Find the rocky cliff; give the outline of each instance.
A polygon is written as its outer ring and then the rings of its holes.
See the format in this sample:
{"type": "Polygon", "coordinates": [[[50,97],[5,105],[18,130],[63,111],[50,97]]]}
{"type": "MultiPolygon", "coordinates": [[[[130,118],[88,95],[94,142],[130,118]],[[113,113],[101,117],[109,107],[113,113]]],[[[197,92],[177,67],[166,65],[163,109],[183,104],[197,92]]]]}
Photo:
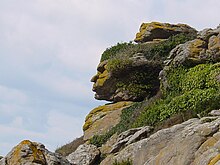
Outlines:
{"type": "Polygon", "coordinates": [[[54,153],[50,152],[41,144],[28,141],[23,141],[17,146],[6,156],[0,160],[0,165],[41,164],[49,164],[104,165],[200,165],[215,165],[220,164],[220,52],[220,27],[213,29],[205,29],[198,32],[193,28],[184,24],[179,24],[175,25],[167,23],[150,22],[141,24],[140,30],[136,35],[135,42],[123,43],[119,43],[107,49],[103,53],[101,57],[100,63],[97,68],[97,74],[90,80],[94,83],[93,88],[96,99],[110,101],[110,103],[93,109],[87,116],[83,127],[84,133],[83,139],[80,143],[76,142],[78,148],[64,153],[62,150],[58,150],[54,153]]]}

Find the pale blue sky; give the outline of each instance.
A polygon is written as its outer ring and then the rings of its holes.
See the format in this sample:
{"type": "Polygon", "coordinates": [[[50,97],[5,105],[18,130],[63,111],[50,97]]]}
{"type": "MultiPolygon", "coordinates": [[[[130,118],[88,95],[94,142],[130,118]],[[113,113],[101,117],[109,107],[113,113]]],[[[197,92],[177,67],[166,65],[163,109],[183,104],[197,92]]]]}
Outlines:
{"type": "Polygon", "coordinates": [[[219,12],[220,4],[220,0],[110,0],[0,0],[0,109],[0,155],[4,155],[10,151],[10,149],[24,139],[28,139],[40,142],[44,144],[51,150],[74,139],[82,134],[82,127],[85,117],[91,109],[104,103],[93,99],[92,86],[90,79],[96,72],[96,66],[98,65],[101,54],[106,48],[120,41],[128,41],[133,40],[142,22],[157,21],[175,23],[186,23],[198,29],[202,29],[206,27],[216,27],[220,22],[220,17],[219,12]]]}

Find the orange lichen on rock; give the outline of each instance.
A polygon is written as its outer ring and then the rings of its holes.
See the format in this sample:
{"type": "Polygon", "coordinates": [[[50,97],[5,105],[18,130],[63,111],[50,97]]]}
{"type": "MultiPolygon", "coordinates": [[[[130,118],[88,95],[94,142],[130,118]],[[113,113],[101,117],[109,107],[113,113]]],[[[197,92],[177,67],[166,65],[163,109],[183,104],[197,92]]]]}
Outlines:
{"type": "Polygon", "coordinates": [[[24,140],[17,146],[13,149],[11,155],[11,159],[7,160],[7,163],[11,165],[18,164],[18,163],[21,164],[27,162],[35,163],[46,164],[46,160],[45,160],[43,152],[39,149],[37,148],[37,144],[28,140],[24,140]]]}
{"type": "Polygon", "coordinates": [[[210,161],[208,165],[215,165],[220,159],[220,154],[217,155],[210,161]]]}
{"type": "Polygon", "coordinates": [[[151,41],[155,39],[166,39],[173,35],[175,35],[179,33],[196,33],[196,30],[185,24],[173,24],[156,22],[152,22],[150,23],[143,23],[141,24],[139,32],[136,35],[136,37],[134,41],[140,43],[151,41]]]}
{"type": "Polygon", "coordinates": [[[83,125],[84,135],[84,140],[88,140],[89,139],[93,136],[98,134],[102,134],[106,132],[114,126],[118,124],[120,120],[120,116],[122,112],[123,109],[131,105],[132,103],[133,102],[128,102],[122,101],[124,102],[118,102],[113,104],[109,104],[101,106],[98,107],[94,109],[87,115],[84,126],[83,125]]]}

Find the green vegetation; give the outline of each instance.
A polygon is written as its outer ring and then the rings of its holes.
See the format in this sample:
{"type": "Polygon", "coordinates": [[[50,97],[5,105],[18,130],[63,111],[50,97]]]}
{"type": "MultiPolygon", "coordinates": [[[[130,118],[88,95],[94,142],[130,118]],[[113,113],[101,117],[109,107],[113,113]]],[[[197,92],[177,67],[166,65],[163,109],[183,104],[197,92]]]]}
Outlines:
{"type": "Polygon", "coordinates": [[[106,49],[103,53],[101,59],[101,61],[107,60],[112,58],[119,52],[124,50],[131,45],[132,45],[132,42],[128,42],[130,43],[122,42],[124,43],[117,43],[116,45],[106,49]]]}
{"type": "Polygon", "coordinates": [[[195,38],[195,36],[183,34],[179,34],[172,36],[166,40],[162,41],[158,43],[149,43],[139,44],[135,44],[131,42],[127,43],[126,42],[122,43],[117,43],[116,45],[106,49],[103,53],[101,59],[101,61],[117,58],[121,57],[121,61],[122,60],[126,58],[131,57],[135,54],[138,53],[143,53],[146,58],[154,60],[163,57],[167,57],[170,51],[175,47],[180,44],[193,39],[195,38]]]}
{"type": "Polygon", "coordinates": [[[112,58],[112,59],[108,61],[107,70],[113,72],[118,71],[122,71],[128,68],[132,65],[132,60],[128,58],[130,57],[125,57],[121,58],[123,57],[119,57],[117,58],[112,58]]]}
{"type": "Polygon", "coordinates": [[[201,117],[207,115],[211,110],[215,109],[220,108],[219,101],[220,103],[220,84],[216,78],[217,74],[220,74],[220,64],[201,64],[192,68],[186,69],[188,68],[180,68],[176,69],[169,73],[168,77],[168,81],[169,87],[165,93],[164,98],[157,101],[152,105],[144,108],[146,109],[143,111],[135,122],[133,126],[137,127],[145,125],[154,125],[170,117],[175,114],[182,113],[189,111],[192,113],[192,117],[196,117],[198,113],[201,117]]]}
{"type": "Polygon", "coordinates": [[[73,152],[77,149],[79,145],[83,144],[85,141],[83,140],[83,136],[79,138],[77,138],[71,142],[62,146],[58,148],[57,148],[55,152],[58,153],[59,153],[63,156],[66,156],[73,152]]]}
{"type": "Polygon", "coordinates": [[[122,160],[124,161],[118,162],[116,159],[115,162],[114,161],[113,165],[132,165],[132,163],[133,165],[132,160],[128,159],[126,160],[122,160]]]}
{"type": "Polygon", "coordinates": [[[129,96],[133,96],[134,99],[138,101],[143,100],[146,96],[147,98],[152,96],[156,94],[155,93],[159,88],[160,82],[159,84],[158,75],[159,73],[162,68],[160,64],[152,64],[152,66],[151,67],[147,66],[140,67],[127,72],[124,76],[119,77],[116,85],[117,89],[120,89],[120,91],[125,92],[127,92],[129,96]]]}

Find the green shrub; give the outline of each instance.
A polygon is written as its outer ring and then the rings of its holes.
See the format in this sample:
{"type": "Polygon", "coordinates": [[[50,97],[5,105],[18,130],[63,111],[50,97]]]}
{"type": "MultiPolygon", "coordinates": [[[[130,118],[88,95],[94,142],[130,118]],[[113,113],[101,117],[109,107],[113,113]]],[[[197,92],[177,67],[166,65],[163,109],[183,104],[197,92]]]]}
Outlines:
{"type": "Polygon", "coordinates": [[[133,44],[132,43],[132,42],[127,43],[125,42],[121,43],[117,43],[116,45],[106,49],[102,54],[101,59],[101,61],[107,60],[112,58],[116,56],[116,54],[120,52],[121,51],[125,50],[126,49],[133,44]]]}
{"type": "Polygon", "coordinates": [[[175,114],[182,113],[190,111],[195,118],[199,114],[203,116],[207,115],[211,110],[215,109],[220,108],[220,84],[215,77],[220,73],[220,64],[201,64],[192,68],[186,69],[188,68],[180,68],[176,69],[169,73],[168,77],[168,81],[169,87],[165,94],[164,98],[159,100],[152,105],[144,108],[145,109],[140,115],[135,122],[133,126],[137,127],[145,125],[154,125],[170,117],[175,114]]]}
{"type": "Polygon", "coordinates": [[[153,43],[135,44],[131,43],[133,42],[125,43],[127,42],[121,43],[117,43],[116,45],[106,49],[103,53],[101,59],[101,61],[107,60],[120,57],[121,59],[122,60],[132,56],[137,53],[143,53],[146,58],[150,60],[156,60],[167,57],[170,51],[178,45],[182,43],[184,43],[195,38],[195,36],[184,34],[178,34],[168,38],[167,40],[162,41],[158,43],[153,43]]]}
{"type": "Polygon", "coordinates": [[[124,58],[119,57],[117,58],[112,58],[112,59],[108,61],[107,70],[111,72],[121,71],[127,69],[132,65],[132,60],[127,57],[122,57],[124,58]]]}
{"type": "Polygon", "coordinates": [[[120,162],[119,163],[116,159],[115,162],[114,161],[113,165],[132,165],[132,163],[133,165],[132,160],[128,159],[127,160],[123,160],[120,162]]]}
{"type": "Polygon", "coordinates": [[[160,83],[159,82],[158,77],[159,71],[163,68],[159,65],[154,64],[156,65],[155,66],[147,67],[143,66],[142,68],[136,69],[129,71],[123,76],[122,75],[120,79],[119,77],[116,85],[117,89],[118,89],[123,92],[128,93],[129,96],[133,96],[133,98],[136,98],[136,101],[140,101],[147,97],[147,98],[152,96],[155,95],[159,88],[160,83]]]}

